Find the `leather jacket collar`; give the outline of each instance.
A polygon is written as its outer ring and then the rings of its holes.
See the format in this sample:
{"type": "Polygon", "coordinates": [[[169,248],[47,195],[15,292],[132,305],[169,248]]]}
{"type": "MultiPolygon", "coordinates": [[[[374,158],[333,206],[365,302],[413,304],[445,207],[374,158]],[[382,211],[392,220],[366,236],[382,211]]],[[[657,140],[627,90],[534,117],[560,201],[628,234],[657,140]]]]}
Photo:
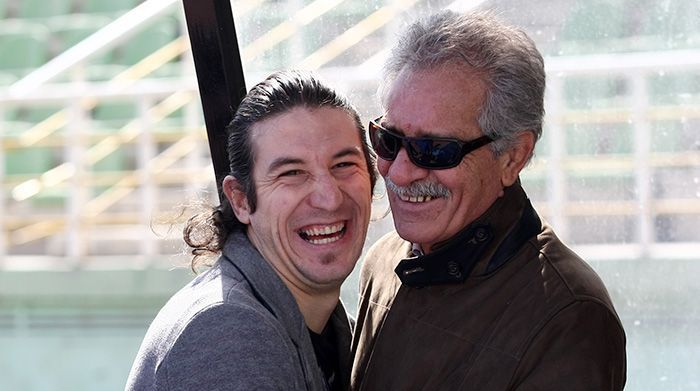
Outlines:
{"type": "Polygon", "coordinates": [[[483,215],[429,254],[406,258],[400,261],[394,270],[404,285],[416,287],[441,284],[462,283],[471,275],[483,275],[493,272],[507,262],[522,245],[526,241],[541,232],[541,222],[526,196],[519,182],[504,190],[504,196],[498,199],[483,215]]]}

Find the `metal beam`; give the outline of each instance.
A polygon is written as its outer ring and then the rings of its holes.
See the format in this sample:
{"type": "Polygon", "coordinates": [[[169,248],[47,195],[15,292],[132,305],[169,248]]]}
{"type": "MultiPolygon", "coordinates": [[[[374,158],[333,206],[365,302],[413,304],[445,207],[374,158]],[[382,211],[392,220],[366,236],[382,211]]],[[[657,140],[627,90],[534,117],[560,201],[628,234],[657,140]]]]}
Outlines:
{"type": "Polygon", "coordinates": [[[197,77],[212,161],[215,173],[217,187],[220,200],[223,201],[222,180],[229,172],[229,166],[226,145],[227,139],[225,129],[246,93],[245,81],[235,27],[229,0],[183,0],[183,4],[197,77]]]}

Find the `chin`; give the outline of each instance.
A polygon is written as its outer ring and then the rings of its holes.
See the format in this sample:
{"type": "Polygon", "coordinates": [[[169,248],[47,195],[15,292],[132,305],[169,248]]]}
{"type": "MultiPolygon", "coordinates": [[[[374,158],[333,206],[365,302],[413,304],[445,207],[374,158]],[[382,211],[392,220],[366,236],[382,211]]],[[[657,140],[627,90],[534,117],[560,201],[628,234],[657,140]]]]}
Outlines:
{"type": "Polygon", "coordinates": [[[352,271],[354,266],[354,261],[350,268],[350,265],[346,266],[339,264],[337,259],[330,263],[321,262],[312,270],[307,270],[306,277],[311,281],[319,285],[330,286],[339,286],[342,284],[352,271]]]}
{"type": "Polygon", "coordinates": [[[395,221],[396,230],[399,236],[403,239],[410,242],[415,243],[425,243],[430,239],[426,237],[425,232],[425,223],[421,224],[407,224],[395,221]]]}
{"type": "Polygon", "coordinates": [[[347,277],[347,275],[340,276],[338,275],[329,275],[324,275],[310,276],[306,277],[312,282],[319,287],[324,287],[330,289],[339,289],[347,277]]]}

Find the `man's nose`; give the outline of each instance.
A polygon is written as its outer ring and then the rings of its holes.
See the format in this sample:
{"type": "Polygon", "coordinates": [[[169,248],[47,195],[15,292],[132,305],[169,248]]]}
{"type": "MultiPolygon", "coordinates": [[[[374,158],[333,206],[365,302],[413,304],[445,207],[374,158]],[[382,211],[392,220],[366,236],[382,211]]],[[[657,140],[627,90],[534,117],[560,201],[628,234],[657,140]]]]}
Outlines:
{"type": "Polygon", "coordinates": [[[343,201],[343,193],[337,180],[332,175],[328,174],[316,178],[312,184],[311,192],[309,196],[310,204],[315,208],[332,211],[339,208],[343,201]]]}
{"type": "Polygon", "coordinates": [[[407,186],[416,181],[426,178],[429,174],[430,170],[416,166],[410,159],[405,148],[401,148],[396,157],[390,164],[386,174],[386,176],[398,186],[407,186]]]}

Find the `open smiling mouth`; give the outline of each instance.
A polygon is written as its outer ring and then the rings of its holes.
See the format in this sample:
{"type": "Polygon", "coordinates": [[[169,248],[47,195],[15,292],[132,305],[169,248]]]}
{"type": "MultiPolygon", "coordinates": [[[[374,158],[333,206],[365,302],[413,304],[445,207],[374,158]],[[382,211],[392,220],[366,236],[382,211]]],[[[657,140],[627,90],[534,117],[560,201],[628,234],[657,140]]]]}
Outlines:
{"type": "Polygon", "coordinates": [[[418,203],[428,202],[432,200],[434,198],[431,196],[417,196],[419,197],[411,196],[412,197],[405,196],[401,194],[397,194],[400,200],[405,201],[403,202],[418,203]]]}
{"type": "Polygon", "coordinates": [[[346,231],[345,221],[337,224],[306,229],[301,229],[299,232],[300,237],[311,244],[319,245],[332,243],[342,238],[346,231]]]}

